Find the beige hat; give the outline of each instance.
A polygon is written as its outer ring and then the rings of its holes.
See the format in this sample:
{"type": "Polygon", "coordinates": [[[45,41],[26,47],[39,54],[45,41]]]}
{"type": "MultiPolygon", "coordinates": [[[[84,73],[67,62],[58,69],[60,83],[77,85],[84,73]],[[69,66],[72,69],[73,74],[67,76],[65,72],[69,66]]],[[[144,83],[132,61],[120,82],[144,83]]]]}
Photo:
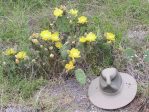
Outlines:
{"type": "Polygon", "coordinates": [[[90,101],[96,106],[105,109],[117,109],[127,105],[128,104],[135,98],[137,90],[137,84],[134,78],[131,76],[125,73],[118,72],[115,68],[107,68],[102,71],[101,76],[100,76],[92,81],[89,87],[88,93],[90,101]]]}

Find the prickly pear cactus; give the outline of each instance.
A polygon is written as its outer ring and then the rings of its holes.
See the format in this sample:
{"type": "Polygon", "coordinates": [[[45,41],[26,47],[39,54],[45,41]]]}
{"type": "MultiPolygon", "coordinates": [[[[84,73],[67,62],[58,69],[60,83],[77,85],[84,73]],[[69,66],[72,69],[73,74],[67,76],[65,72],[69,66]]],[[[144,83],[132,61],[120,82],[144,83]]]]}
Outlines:
{"type": "Polygon", "coordinates": [[[65,59],[63,60],[67,59],[67,55],[68,55],[67,51],[69,50],[69,46],[65,44],[64,44],[62,48],[61,47],[60,52],[62,59],[65,59]]]}
{"type": "Polygon", "coordinates": [[[75,70],[75,72],[76,80],[82,85],[84,85],[86,82],[86,76],[83,70],[82,69],[79,69],[75,70]]]}
{"type": "Polygon", "coordinates": [[[146,50],[144,53],[144,60],[145,62],[149,62],[149,50],[146,50]]]}
{"type": "Polygon", "coordinates": [[[56,22],[56,26],[59,32],[70,32],[71,29],[70,26],[68,18],[64,16],[57,18],[56,22]]]}
{"type": "Polygon", "coordinates": [[[135,50],[131,49],[132,48],[129,48],[125,49],[124,53],[126,57],[126,58],[131,60],[135,55],[135,50]]]}

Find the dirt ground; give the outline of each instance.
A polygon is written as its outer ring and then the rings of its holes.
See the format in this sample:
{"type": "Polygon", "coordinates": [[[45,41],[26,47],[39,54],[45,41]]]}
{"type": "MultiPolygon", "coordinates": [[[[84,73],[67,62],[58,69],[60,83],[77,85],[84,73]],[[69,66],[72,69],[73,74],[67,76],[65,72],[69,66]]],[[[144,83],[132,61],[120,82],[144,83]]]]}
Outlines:
{"type": "Polygon", "coordinates": [[[109,110],[104,110],[94,106],[89,100],[88,95],[87,96],[88,90],[89,82],[96,77],[88,79],[88,84],[86,84],[86,86],[81,87],[76,81],[75,79],[70,79],[63,83],[58,85],[50,86],[45,87],[41,93],[40,93],[41,95],[39,99],[40,105],[43,105],[42,110],[43,108],[43,112],[47,107],[45,106],[44,108],[44,105],[47,105],[43,103],[48,102],[48,100],[51,98],[55,99],[54,105],[52,108],[54,109],[51,111],[55,112],[60,111],[56,109],[60,109],[64,111],[76,112],[148,112],[149,110],[149,105],[148,107],[142,104],[144,104],[146,100],[142,95],[138,94],[137,95],[133,101],[128,105],[125,107],[121,109],[113,110],[107,111],[109,110]]]}
{"type": "Polygon", "coordinates": [[[36,108],[24,107],[20,105],[15,107],[11,106],[8,107],[4,110],[7,112],[149,112],[149,100],[148,100],[143,96],[139,93],[137,94],[135,98],[131,103],[124,107],[120,109],[114,110],[107,110],[101,109],[95,106],[90,102],[87,94],[88,92],[88,88],[90,81],[96,77],[91,77],[88,79],[88,83],[84,86],[81,87],[75,79],[70,79],[66,81],[51,85],[50,83],[40,89],[35,95],[33,99],[34,99],[34,101],[38,102],[38,106],[34,107],[36,108]]]}

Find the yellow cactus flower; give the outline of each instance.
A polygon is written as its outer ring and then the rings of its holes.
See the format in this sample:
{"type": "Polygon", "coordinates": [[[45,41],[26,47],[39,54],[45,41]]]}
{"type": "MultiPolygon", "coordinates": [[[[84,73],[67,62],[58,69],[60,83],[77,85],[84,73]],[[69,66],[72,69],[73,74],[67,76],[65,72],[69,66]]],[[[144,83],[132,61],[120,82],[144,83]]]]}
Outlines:
{"type": "Polygon", "coordinates": [[[56,32],[52,34],[50,39],[54,42],[56,42],[60,40],[59,38],[59,34],[60,33],[56,32]]]}
{"type": "Polygon", "coordinates": [[[27,52],[21,51],[19,52],[14,56],[18,59],[26,59],[27,56],[26,53],[27,52]]]}
{"type": "Polygon", "coordinates": [[[4,53],[6,54],[4,55],[13,55],[17,52],[12,48],[7,49],[4,53]]]}
{"type": "Polygon", "coordinates": [[[78,49],[74,48],[72,48],[72,49],[68,51],[69,57],[71,57],[74,61],[74,58],[80,58],[81,56],[80,55],[80,51],[78,49]]]}
{"type": "Polygon", "coordinates": [[[83,16],[82,16],[78,18],[78,23],[83,24],[87,23],[88,21],[87,22],[87,17],[83,16]]]}
{"type": "Polygon", "coordinates": [[[41,32],[40,35],[42,39],[46,41],[49,40],[50,40],[51,34],[51,32],[47,30],[45,30],[41,32]]]}
{"type": "Polygon", "coordinates": [[[94,33],[91,32],[86,35],[86,40],[87,42],[91,42],[95,41],[97,37],[94,33]]]}
{"type": "Polygon", "coordinates": [[[71,9],[69,12],[71,15],[76,16],[77,16],[78,12],[79,11],[75,9],[71,9]]]}
{"type": "Polygon", "coordinates": [[[111,33],[112,32],[109,32],[105,33],[105,36],[108,42],[109,41],[114,42],[115,40],[115,34],[111,33]]]}
{"type": "Polygon", "coordinates": [[[60,42],[56,42],[55,45],[58,49],[62,48],[62,43],[60,42]]]}
{"type": "Polygon", "coordinates": [[[59,17],[61,17],[63,14],[63,10],[59,9],[60,8],[55,8],[54,13],[53,11],[54,16],[59,17]]]}
{"type": "Polygon", "coordinates": [[[37,44],[40,42],[36,39],[32,39],[32,43],[37,44]]]}
{"type": "Polygon", "coordinates": [[[69,71],[75,68],[73,61],[68,61],[70,62],[66,64],[65,67],[66,71],[69,71]]]}
{"type": "Polygon", "coordinates": [[[81,38],[80,36],[79,42],[84,43],[86,42],[86,39],[83,35],[81,38]]]}

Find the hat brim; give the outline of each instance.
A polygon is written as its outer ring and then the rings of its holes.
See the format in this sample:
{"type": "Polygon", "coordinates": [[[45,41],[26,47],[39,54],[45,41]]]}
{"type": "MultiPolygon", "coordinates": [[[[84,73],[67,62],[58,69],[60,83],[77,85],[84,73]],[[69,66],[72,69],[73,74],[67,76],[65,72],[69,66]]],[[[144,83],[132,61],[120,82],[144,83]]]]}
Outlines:
{"type": "Polygon", "coordinates": [[[121,90],[116,94],[114,95],[105,94],[101,89],[99,85],[99,79],[100,77],[97,78],[92,81],[89,87],[88,94],[90,100],[95,106],[105,109],[116,109],[126,106],[128,104],[135,98],[137,90],[137,84],[134,78],[131,76],[125,73],[120,73],[121,77],[122,75],[122,80],[123,82],[121,90]]]}

